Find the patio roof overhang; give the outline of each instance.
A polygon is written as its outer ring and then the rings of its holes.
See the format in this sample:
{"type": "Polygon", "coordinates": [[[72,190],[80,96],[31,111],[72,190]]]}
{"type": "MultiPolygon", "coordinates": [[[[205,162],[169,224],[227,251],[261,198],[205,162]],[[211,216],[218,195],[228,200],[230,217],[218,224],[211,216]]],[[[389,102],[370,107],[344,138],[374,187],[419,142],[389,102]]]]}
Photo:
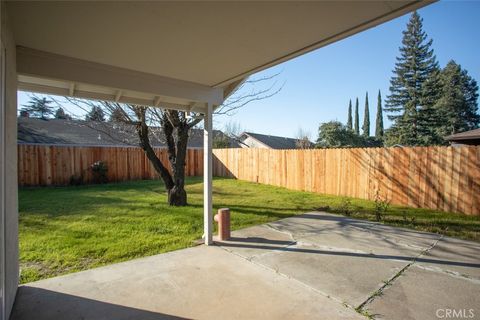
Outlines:
{"type": "Polygon", "coordinates": [[[261,2],[228,1],[212,2],[113,2],[69,1],[61,2],[39,1],[10,1],[7,8],[18,50],[17,64],[19,88],[23,90],[156,106],[161,105],[168,108],[205,112],[206,102],[217,106],[245,78],[252,74],[382,23],[428,4],[433,1],[381,1],[261,2]]]}
{"type": "Polygon", "coordinates": [[[58,95],[111,101],[141,105],[145,105],[180,110],[184,110],[205,113],[205,103],[211,103],[219,106],[223,101],[223,90],[191,82],[169,78],[161,76],[83,60],[59,55],[24,47],[17,47],[17,57],[18,89],[23,90],[58,95]]]}

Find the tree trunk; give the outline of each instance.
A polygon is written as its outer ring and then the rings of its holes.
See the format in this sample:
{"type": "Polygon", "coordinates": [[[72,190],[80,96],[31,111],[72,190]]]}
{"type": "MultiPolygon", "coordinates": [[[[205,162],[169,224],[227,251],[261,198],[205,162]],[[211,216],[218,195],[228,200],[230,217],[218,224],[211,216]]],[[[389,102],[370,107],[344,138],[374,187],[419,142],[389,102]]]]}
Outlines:
{"type": "Polygon", "coordinates": [[[187,204],[187,194],[185,190],[182,186],[176,185],[172,188],[172,189],[168,190],[168,201],[169,205],[176,206],[186,206],[187,204]]]}
{"type": "Polygon", "coordinates": [[[163,129],[167,144],[167,149],[169,157],[170,166],[172,170],[172,178],[174,186],[168,190],[169,196],[169,204],[176,206],[187,206],[187,195],[184,188],[185,184],[185,171],[188,137],[189,128],[187,124],[181,123],[178,119],[178,113],[174,111],[173,112],[169,110],[169,115],[176,124],[175,128],[166,114],[163,123],[163,129]],[[174,131],[176,130],[176,139],[174,139],[174,131]]]}
{"type": "Polygon", "coordinates": [[[163,113],[162,122],[162,127],[166,140],[168,156],[172,173],[170,173],[157,156],[151,146],[149,139],[149,131],[146,122],[146,107],[136,107],[135,112],[140,121],[137,125],[137,130],[140,140],[140,145],[158,173],[164,182],[167,192],[169,205],[178,206],[187,206],[187,194],[185,190],[185,168],[187,151],[188,135],[190,127],[188,123],[184,122],[179,119],[178,111],[174,111],[168,110],[163,113]],[[174,135],[176,132],[176,140],[174,135]]]}
{"type": "Polygon", "coordinates": [[[146,119],[145,114],[147,109],[139,107],[135,111],[140,121],[137,124],[136,128],[139,138],[140,142],[140,146],[144,151],[147,157],[161,177],[164,182],[166,189],[169,190],[174,187],[174,183],[168,169],[164,167],[162,163],[155,153],[154,149],[151,146],[149,138],[149,132],[148,127],[146,123],[146,119]]]}

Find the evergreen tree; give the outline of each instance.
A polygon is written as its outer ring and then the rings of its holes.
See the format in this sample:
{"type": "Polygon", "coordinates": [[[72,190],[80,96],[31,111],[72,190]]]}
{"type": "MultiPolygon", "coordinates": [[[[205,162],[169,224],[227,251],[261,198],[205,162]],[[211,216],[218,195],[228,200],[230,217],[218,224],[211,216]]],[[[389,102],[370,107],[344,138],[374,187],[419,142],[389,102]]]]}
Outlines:
{"type": "Polygon", "coordinates": [[[368,95],[368,91],[366,94],[365,106],[364,115],[364,119],[362,129],[364,138],[365,137],[369,137],[370,135],[370,121],[369,108],[368,95]]]}
{"type": "Polygon", "coordinates": [[[120,122],[125,121],[125,117],[126,118],[122,109],[120,108],[116,108],[114,109],[113,109],[110,115],[109,120],[111,122],[120,122]]]}
{"type": "Polygon", "coordinates": [[[358,135],[360,134],[359,125],[359,105],[358,96],[356,99],[355,109],[354,124],[354,132],[358,135]]]}
{"type": "Polygon", "coordinates": [[[436,105],[436,110],[442,118],[442,121],[437,129],[437,132],[440,138],[444,138],[445,136],[474,129],[478,127],[480,123],[480,117],[477,113],[478,107],[478,86],[475,80],[469,76],[466,70],[462,70],[460,65],[451,60],[441,72],[440,79],[442,88],[439,99],[436,105]]]}
{"type": "Polygon", "coordinates": [[[347,127],[348,129],[353,131],[352,116],[352,103],[350,98],[348,109],[347,127]]]}
{"type": "Polygon", "coordinates": [[[436,105],[440,97],[442,86],[440,76],[440,70],[434,69],[423,85],[422,93],[423,97],[422,107],[418,115],[418,126],[419,144],[426,145],[434,145],[441,144],[443,140],[438,133],[438,129],[442,122],[442,115],[437,110],[436,105]]]}
{"type": "Polygon", "coordinates": [[[336,121],[331,121],[324,123],[320,124],[318,134],[317,147],[327,148],[346,147],[361,147],[365,146],[364,138],[355,134],[354,132],[340,122],[336,121]]]}
{"type": "Polygon", "coordinates": [[[316,147],[326,148],[349,147],[378,147],[382,145],[372,137],[367,137],[361,136],[356,134],[345,125],[337,121],[331,121],[324,123],[320,124],[318,134],[318,138],[316,142],[316,147]]]}
{"type": "Polygon", "coordinates": [[[33,96],[34,97],[31,97],[27,105],[23,105],[22,112],[27,112],[30,116],[39,118],[43,119],[47,119],[49,116],[53,114],[53,107],[49,105],[53,102],[51,100],[47,100],[45,97],[41,98],[33,96]]]}
{"type": "Polygon", "coordinates": [[[105,115],[103,110],[101,107],[93,105],[91,111],[86,115],[85,120],[88,121],[104,122],[105,120],[105,115]]]}
{"type": "Polygon", "coordinates": [[[382,105],[381,93],[379,89],[377,101],[377,107],[376,122],[375,137],[379,140],[383,140],[384,130],[383,120],[382,105]]]}
{"type": "Polygon", "coordinates": [[[56,110],[55,115],[55,119],[71,119],[71,117],[67,114],[65,112],[63,108],[61,107],[60,107],[56,110]]]}
{"type": "Polygon", "coordinates": [[[413,145],[422,144],[422,133],[419,129],[419,125],[429,125],[424,123],[419,123],[419,113],[422,113],[422,107],[426,100],[424,85],[434,72],[438,71],[438,64],[432,48],[432,39],[427,41],[427,36],[422,27],[422,19],[415,11],[411,16],[407,26],[407,30],[403,31],[402,47],[400,49],[400,54],[395,65],[394,74],[390,81],[390,95],[387,96],[386,105],[384,109],[388,114],[388,118],[393,121],[392,128],[388,133],[395,136],[388,139],[404,145],[413,145]]]}
{"type": "Polygon", "coordinates": [[[462,87],[464,94],[465,102],[463,110],[463,119],[468,131],[469,130],[475,129],[480,127],[480,116],[478,113],[478,109],[479,87],[477,81],[470,76],[466,70],[462,70],[462,87]]]}

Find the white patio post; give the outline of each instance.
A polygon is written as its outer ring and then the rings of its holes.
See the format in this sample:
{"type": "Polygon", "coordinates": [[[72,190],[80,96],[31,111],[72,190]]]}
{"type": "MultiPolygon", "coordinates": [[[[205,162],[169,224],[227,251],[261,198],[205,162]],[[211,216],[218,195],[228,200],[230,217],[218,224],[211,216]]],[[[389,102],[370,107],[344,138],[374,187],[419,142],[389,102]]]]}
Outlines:
{"type": "Polygon", "coordinates": [[[213,136],[212,129],[212,113],[213,108],[211,103],[208,102],[206,112],[204,116],[204,185],[204,237],[206,245],[210,245],[213,243],[212,238],[212,192],[212,140],[213,136]]]}

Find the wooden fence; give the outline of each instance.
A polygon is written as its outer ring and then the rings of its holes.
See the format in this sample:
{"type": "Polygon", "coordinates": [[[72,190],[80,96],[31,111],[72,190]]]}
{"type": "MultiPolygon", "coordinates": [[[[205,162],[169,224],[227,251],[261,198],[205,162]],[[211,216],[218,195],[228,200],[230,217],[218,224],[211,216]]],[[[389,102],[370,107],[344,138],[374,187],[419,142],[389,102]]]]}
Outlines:
{"type": "Polygon", "coordinates": [[[388,199],[394,204],[442,210],[476,215],[480,215],[480,147],[416,147],[408,148],[325,149],[303,150],[237,149],[214,149],[214,175],[233,177],[238,179],[285,187],[291,189],[374,200],[377,193],[384,199],[388,199]]]}
{"type": "MultiPolygon", "coordinates": [[[[238,179],[285,187],[291,189],[374,200],[377,193],[383,198],[395,204],[480,215],[480,147],[417,147],[411,148],[324,149],[306,150],[234,149],[214,149],[213,172],[215,176],[233,177],[238,179]]],[[[109,181],[119,181],[157,178],[155,171],[141,149],[132,147],[75,147],[32,145],[18,145],[18,163],[19,185],[24,186],[55,185],[68,185],[72,176],[83,175],[85,183],[92,183],[92,175],[89,166],[99,160],[107,162],[109,181]]],[[[203,175],[203,150],[191,148],[188,152],[186,171],[188,176],[203,175]]],[[[167,164],[167,154],[165,149],[156,149],[157,154],[167,164]]]]}
{"type": "MultiPolygon", "coordinates": [[[[81,175],[85,183],[93,183],[93,177],[89,166],[98,161],[103,161],[107,163],[108,169],[108,180],[114,182],[130,180],[149,179],[159,178],[154,169],[144,154],[143,150],[137,147],[93,147],[59,146],[18,144],[18,180],[20,186],[68,185],[72,177],[77,178],[81,175]]],[[[188,149],[186,172],[187,176],[197,176],[203,174],[203,151],[196,149],[188,149]]],[[[159,148],[155,150],[157,154],[164,163],[168,163],[167,150],[159,148]]]]}

